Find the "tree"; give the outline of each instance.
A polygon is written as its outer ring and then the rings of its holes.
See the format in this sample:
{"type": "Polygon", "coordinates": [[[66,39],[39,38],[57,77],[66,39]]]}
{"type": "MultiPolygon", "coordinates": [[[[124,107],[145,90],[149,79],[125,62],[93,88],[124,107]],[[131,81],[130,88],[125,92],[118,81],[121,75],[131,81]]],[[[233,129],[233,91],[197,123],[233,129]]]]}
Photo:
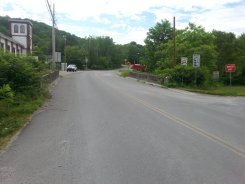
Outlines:
{"type": "Polygon", "coordinates": [[[180,30],[177,34],[176,38],[177,48],[177,57],[180,64],[181,57],[188,57],[189,61],[189,65],[192,65],[192,58],[193,54],[200,54],[201,58],[201,66],[205,66],[206,67],[211,71],[216,70],[217,68],[216,64],[217,60],[217,55],[215,41],[215,37],[212,33],[206,32],[204,28],[200,26],[196,26],[195,24],[189,22],[189,26],[183,30],[180,30]]]}
{"type": "Polygon", "coordinates": [[[155,26],[155,27],[149,29],[149,32],[147,33],[147,37],[145,41],[146,45],[148,43],[152,43],[154,45],[159,45],[159,44],[168,42],[168,40],[172,39],[173,35],[172,37],[173,28],[171,27],[171,23],[167,20],[165,18],[164,22],[162,19],[160,23],[158,22],[155,26]]]}
{"type": "Polygon", "coordinates": [[[86,49],[81,48],[77,46],[67,46],[65,50],[66,54],[66,60],[67,64],[75,64],[79,69],[83,69],[85,64],[85,57],[87,54],[85,50],[86,49]]]}
{"type": "Polygon", "coordinates": [[[110,69],[119,68],[121,65],[123,59],[122,58],[121,51],[119,47],[114,43],[112,38],[108,37],[90,37],[86,39],[86,43],[83,44],[83,49],[84,47],[87,52],[86,58],[87,56],[88,58],[88,67],[92,69],[110,69]]]}
{"type": "Polygon", "coordinates": [[[236,75],[234,79],[233,78],[233,83],[238,84],[240,84],[245,85],[245,51],[245,35],[243,32],[237,39],[235,44],[236,52],[235,57],[236,55],[236,60],[234,62],[236,65],[236,75]]]}
{"type": "Polygon", "coordinates": [[[215,37],[215,41],[217,53],[218,53],[217,58],[217,65],[218,69],[221,74],[221,75],[225,74],[225,65],[231,63],[235,63],[237,57],[236,56],[236,48],[235,46],[236,42],[236,38],[234,34],[232,33],[228,33],[214,30],[213,33],[215,37]]]}
{"type": "MultiPolygon", "coordinates": [[[[188,61],[188,65],[192,66],[192,58],[193,54],[200,54],[201,56],[201,66],[205,66],[206,67],[211,71],[216,69],[216,65],[217,53],[215,49],[215,41],[214,43],[215,38],[213,34],[205,31],[201,26],[196,26],[195,24],[191,23],[190,23],[188,27],[183,30],[177,30],[176,33],[176,40],[177,52],[176,56],[177,60],[177,64],[180,64],[181,58],[182,57],[187,57],[189,62],[188,61]]],[[[173,41],[172,40],[168,40],[168,42],[159,46],[158,47],[156,52],[155,53],[162,57],[157,61],[156,66],[157,73],[161,73],[161,70],[163,70],[172,66],[173,45],[173,41]]]]}
{"type": "Polygon", "coordinates": [[[128,61],[132,63],[140,63],[140,58],[144,56],[144,47],[142,45],[138,44],[135,42],[131,42],[127,44],[126,44],[123,46],[123,50],[124,58],[128,61]]]}
{"type": "Polygon", "coordinates": [[[34,46],[32,51],[32,55],[34,56],[38,56],[38,60],[42,61],[46,61],[44,60],[46,59],[44,54],[41,49],[37,46],[34,46]]]}
{"type": "Polygon", "coordinates": [[[8,22],[10,18],[10,17],[7,16],[3,17],[0,16],[0,32],[4,34],[9,36],[9,33],[8,28],[9,22],[8,22]]]}
{"type": "Polygon", "coordinates": [[[147,70],[152,71],[156,68],[156,63],[161,60],[164,56],[160,49],[164,47],[164,45],[168,43],[169,40],[172,40],[172,36],[173,28],[171,27],[171,23],[167,20],[162,20],[160,23],[158,22],[155,27],[149,29],[149,31],[145,40],[145,52],[144,63],[147,67],[147,70]]]}

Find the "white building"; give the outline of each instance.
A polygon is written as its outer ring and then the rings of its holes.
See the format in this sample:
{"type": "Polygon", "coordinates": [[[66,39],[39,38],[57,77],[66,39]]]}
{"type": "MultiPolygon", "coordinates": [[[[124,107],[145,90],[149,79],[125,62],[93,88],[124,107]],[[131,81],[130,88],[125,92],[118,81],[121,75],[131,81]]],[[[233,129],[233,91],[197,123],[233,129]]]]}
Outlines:
{"type": "Polygon", "coordinates": [[[24,46],[25,45],[23,45],[17,41],[1,33],[0,34],[0,49],[1,47],[4,51],[8,50],[10,52],[14,53],[16,55],[21,54],[21,55],[23,54],[24,46]]]}
{"type": "Polygon", "coordinates": [[[11,37],[9,37],[1,33],[0,34],[0,48],[2,48],[5,50],[7,50],[17,55],[18,54],[26,55],[27,54],[31,54],[32,52],[32,23],[28,20],[10,19],[9,22],[10,33],[11,37]]]}
{"type": "Polygon", "coordinates": [[[12,38],[17,41],[23,44],[24,46],[23,54],[28,54],[32,53],[32,28],[33,24],[28,20],[11,19],[9,20],[10,26],[10,33],[12,38]]]}

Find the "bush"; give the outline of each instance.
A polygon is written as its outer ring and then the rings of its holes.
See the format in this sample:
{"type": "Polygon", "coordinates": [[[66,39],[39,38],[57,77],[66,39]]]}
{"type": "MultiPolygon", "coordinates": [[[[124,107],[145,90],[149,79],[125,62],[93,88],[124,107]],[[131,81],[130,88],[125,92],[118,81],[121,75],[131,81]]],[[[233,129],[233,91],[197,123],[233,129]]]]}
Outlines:
{"type": "Polygon", "coordinates": [[[3,85],[3,87],[0,87],[0,100],[11,100],[12,102],[14,95],[14,93],[9,85],[10,84],[5,84],[7,85],[3,85]]]}
{"type": "Polygon", "coordinates": [[[2,57],[0,57],[0,86],[2,86],[6,84],[8,84],[14,92],[23,92],[28,93],[36,89],[36,90],[40,88],[40,81],[41,73],[37,71],[39,69],[32,64],[37,61],[33,58],[29,57],[22,57],[14,56],[13,54],[9,53],[2,53],[2,57]]]}
{"type": "Polygon", "coordinates": [[[168,85],[174,84],[174,86],[195,86],[193,85],[201,86],[205,86],[209,80],[210,78],[209,72],[206,67],[198,68],[196,69],[190,66],[181,66],[179,65],[172,69],[166,69],[163,71],[163,75],[166,76],[168,76],[170,80],[170,84],[168,85]]]}
{"type": "Polygon", "coordinates": [[[121,70],[120,72],[120,76],[124,77],[128,77],[130,72],[129,70],[121,70]]]}
{"type": "Polygon", "coordinates": [[[36,60],[32,57],[24,57],[16,56],[8,52],[2,52],[0,49],[0,148],[4,143],[3,139],[1,139],[13,134],[21,128],[25,124],[29,117],[36,109],[42,105],[45,99],[47,94],[47,90],[45,87],[41,87],[41,79],[42,75],[46,72],[46,65],[36,60]]]}

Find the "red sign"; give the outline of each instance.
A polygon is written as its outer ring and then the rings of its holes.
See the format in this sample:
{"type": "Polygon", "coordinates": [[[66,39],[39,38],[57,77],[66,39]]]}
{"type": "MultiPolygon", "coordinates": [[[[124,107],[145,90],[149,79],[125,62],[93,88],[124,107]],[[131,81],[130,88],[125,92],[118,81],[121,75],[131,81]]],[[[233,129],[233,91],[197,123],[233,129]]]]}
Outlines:
{"type": "Polygon", "coordinates": [[[236,65],[234,64],[227,64],[226,67],[226,72],[235,72],[236,70],[236,65]]]}

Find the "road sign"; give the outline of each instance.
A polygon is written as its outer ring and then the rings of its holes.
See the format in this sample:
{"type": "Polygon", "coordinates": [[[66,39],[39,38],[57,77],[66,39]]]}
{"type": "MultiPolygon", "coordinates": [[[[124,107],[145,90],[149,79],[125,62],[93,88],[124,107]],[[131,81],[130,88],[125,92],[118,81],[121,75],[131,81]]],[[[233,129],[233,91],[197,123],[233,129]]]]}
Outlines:
{"type": "Polygon", "coordinates": [[[226,72],[235,72],[236,70],[236,65],[234,64],[227,64],[225,68],[226,68],[226,72]]]}
{"type": "Polygon", "coordinates": [[[225,67],[227,73],[230,73],[230,85],[231,87],[232,80],[231,73],[235,72],[236,70],[236,65],[234,64],[227,64],[225,67]]]}
{"type": "Polygon", "coordinates": [[[186,67],[188,60],[188,58],[186,57],[181,57],[181,65],[185,65],[186,67]]]}
{"type": "Polygon", "coordinates": [[[214,80],[218,80],[219,78],[219,71],[213,71],[213,78],[214,80]]]}
{"type": "Polygon", "coordinates": [[[193,54],[193,67],[196,68],[200,67],[200,54],[193,54]]]}

